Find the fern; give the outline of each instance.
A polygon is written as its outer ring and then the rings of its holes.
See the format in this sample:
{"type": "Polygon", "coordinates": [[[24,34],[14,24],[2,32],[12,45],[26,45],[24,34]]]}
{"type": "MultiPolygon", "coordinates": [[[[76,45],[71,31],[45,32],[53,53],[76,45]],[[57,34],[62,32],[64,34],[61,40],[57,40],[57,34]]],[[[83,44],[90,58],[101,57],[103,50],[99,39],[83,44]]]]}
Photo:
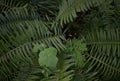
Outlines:
{"type": "Polygon", "coordinates": [[[39,16],[37,13],[33,12],[32,13],[25,8],[17,8],[15,9],[14,9],[4,12],[4,16],[3,14],[0,14],[0,22],[1,20],[0,27],[0,62],[0,67],[1,65],[0,72],[0,80],[3,81],[5,77],[6,79],[7,77],[8,81],[9,81],[9,76],[13,76],[11,75],[15,73],[14,72],[18,70],[20,64],[25,62],[26,63],[33,63],[32,58],[34,56],[32,53],[33,43],[44,43],[49,46],[55,46],[59,51],[64,49],[65,48],[61,41],[61,39],[63,39],[64,38],[62,32],[61,33],[59,28],[59,32],[52,30],[55,28],[50,29],[50,25],[46,23],[41,21],[39,16]]]}
{"type": "Polygon", "coordinates": [[[61,4],[58,16],[57,15],[57,20],[60,20],[61,23],[65,23],[66,24],[68,22],[73,21],[73,19],[77,17],[76,11],[77,12],[81,12],[82,10],[82,12],[86,11],[92,7],[100,4],[106,0],[62,0],[62,4],[61,4]]]}
{"type": "MultiPolygon", "coordinates": [[[[120,49],[119,51],[120,45],[120,31],[119,27],[120,17],[120,0],[53,0],[55,1],[47,0],[28,0],[24,1],[14,0],[0,0],[0,81],[119,81],[120,73],[120,49]],[[33,49],[34,45],[38,45],[41,44],[45,44],[48,48],[46,54],[47,58],[45,62],[39,66],[38,59],[38,52],[42,52],[40,50],[35,53],[34,54],[33,49]],[[72,25],[76,29],[75,32],[73,28],[70,29],[74,35],[67,36],[68,35],[62,31],[67,28],[72,25]],[[64,33],[68,39],[75,36],[81,38],[81,34],[83,31],[83,36],[85,41],[78,39],[73,39],[66,43],[66,41],[64,33]],[[56,62],[50,61],[53,58],[48,58],[49,52],[52,57],[57,60],[57,67],[56,62]],[[50,51],[51,47],[58,51],[57,55],[50,51]],[[44,66],[46,62],[53,62],[55,66],[49,64],[45,65],[50,67],[41,67],[44,66]],[[72,21],[77,17],[76,21],[70,24],[62,25],[68,23],[72,21]],[[85,14],[84,15],[78,16],[77,12],[83,12],[79,14],[85,14]],[[83,18],[83,20],[79,22],[79,19],[83,18]],[[78,31],[81,30],[78,35],[78,31]],[[87,49],[85,48],[87,44],[87,49]],[[85,12],[89,10],[89,12],[85,12]],[[48,73],[44,72],[48,71],[48,73]],[[80,27],[76,28],[75,27],[80,27]]],[[[45,59],[41,57],[39,60],[40,61],[45,59]]]]}
{"type": "Polygon", "coordinates": [[[118,57],[120,57],[120,54],[118,48],[119,50],[120,43],[119,41],[120,37],[119,36],[120,32],[119,34],[119,29],[109,29],[105,30],[99,29],[101,30],[95,30],[96,32],[92,32],[94,31],[93,29],[91,32],[90,31],[86,37],[86,42],[89,42],[86,44],[90,45],[89,49],[91,54],[92,53],[94,52],[92,51],[103,54],[107,56],[118,57]]]}
{"type": "Polygon", "coordinates": [[[74,73],[74,70],[72,68],[74,65],[74,61],[72,57],[73,56],[68,54],[64,51],[61,53],[57,53],[57,49],[56,49],[52,47],[46,48],[46,46],[44,45],[35,45],[34,52],[35,50],[37,54],[40,50],[39,56],[39,60],[38,60],[41,67],[42,69],[43,67],[43,73],[44,77],[39,81],[71,81],[73,77],[74,73]],[[53,63],[51,66],[51,62],[53,63]],[[56,57],[57,54],[57,59],[56,57]],[[50,56],[51,58],[48,57],[50,56]],[[57,67],[56,65],[57,62],[57,67]]]}
{"type": "Polygon", "coordinates": [[[98,30],[94,31],[94,30],[88,33],[89,34],[85,36],[89,51],[89,54],[86,54],[87,58],[88,58],[88,62],[91,64],[88,66],[94,68],[91,70],[99,72],[100,76],[101,76],[106,80],[104,81],[108,80],[112,80],[110,81],[117,80],[120,76],[120,68],[119,70],[120,66],[120,59],[119,61],[120,55],[119,56],[120,52],[119,49],[120,45],[120,41],[119,38],[120,40],[119,36],[120,34],[118,29],[110,29],[106,30],[98,30]]]}
{"type": "MultiPolygon", "coordinates": [[[[35,81],[41,79],[43,75],[42,74],[41,72],[42,70],[39,65],[35,65],[34,63],[34,65],[26,63],[23,64],[25,65],[21,64],[18,72],[17,70],[14,75],[11,76],[15,77],[11,80],[14,81],[35,81]],[[39,74],[39,75],[38,76],[38,74],[39,74]],[[22,75],[22,76],[21,77],[21,75],[22,75]]],[[[6,81],[6,80],[5,79],[5,81],[6,81]]]]}
{"type": "Polygon", "coordinates": [[[8,10],[12,8],[19,7],[26,7],[26,3],[28,3],[26,1],[22,2],[24,1],[12,0],[0,0],[0,12],[2,12],[8,10]]]}
{"type": "Polygon", "coordinates": [[[73,70],[70,68],[74,65],[74,61],[72,60],[70,55],[63,54],[65,55],[60,55],[59,57],[58,66],[56,72],[54,72],[52,76],[50,76],[47,78],[42,79],[41,81],[71,81],[74,75],[74,70],[73,70]]]}

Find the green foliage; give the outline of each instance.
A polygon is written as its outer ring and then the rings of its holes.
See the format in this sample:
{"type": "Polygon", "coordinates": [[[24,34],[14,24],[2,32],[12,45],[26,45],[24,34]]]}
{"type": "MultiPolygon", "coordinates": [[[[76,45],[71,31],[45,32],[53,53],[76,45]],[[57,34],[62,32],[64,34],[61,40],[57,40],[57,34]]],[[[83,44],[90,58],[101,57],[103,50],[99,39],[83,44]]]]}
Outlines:
{"type": "Polygon", "coordinates": [[[119,49],[118,51],[120,44],[120,40],[119,42],[120,38],[119,34],[120,35],[119,29],[109,29],[105,30],[99,29],[100,30],[95,30],[95,33],[93,29],[92,32],[91,32],[92,31],[88,32],[86,36],[84,37],[86,37],[86,41],[88,45],[90,45],[89,49],[90,47],[90,52],[90,53],[97,52],[95,51],[98,50],[97,54],[98,53],[101,53],[103,55],[115,57],[120,57],[119,49]],[[97,50],[92,50],[91,49],[95,49],[97,50]]]}
{"type": "Polygon", "coordinates": [[[72,55],[67,54],[68,52],[66,53],[64,50],[63,52],[59,54],[57,53],[57,49],[52,47],[47,48],[46,49],[44,44],[40,45],[36,44],[38,45],[35,45],[33,49],[36,51],[34,52],[38,52],[39,49],[40,51],[38,61],[41,67],[42,67],[42,71],[41,71],[44,76],[40,81],[68,81],[72,80],[74,73],[73,73],[74,71],[71,67],[75,66],[74,65],[74,61],[71,59],[73,58],[72,55]],[[57,54],[57,58],[56,56],[57,54]]]}
{"type": "Polygon", "coordinates": [[[101,28],[103,29],[107,29],[111,28],[109,29],[119,28],[120,16],[119,17],[120,13],[119,15],[119,10],[117,6],[118,6],[119,2],[117,3],[115,3],[119,0],[106,0],[105,2],[98,6],[100,7],[96,8],[95,8],[88,12],[86,13],[88,13],[84,18],[82,22],[86,23],[85,24],[81,23],[84,28],[84,32],[88,32],[87,31],[101,28]]]}
{"type": "Polygon", "coordinates": [[[56,27],[50,28],[51,25],[44,22],[39,19],[39,14],[36,13],[38,12],[30,11],[25,8],[16,8],[7,11],[3,13],[5,14],[0,14],[0,50],[0,64],[1,66],[0,71],[1,81],[5,79],[7,81],[13,80],[11,79],[18,75],[17,74],[16,71],[18,71],[21,64],[24,63],[34,63],[33,61],[35,56],[32,53],[33,44],[38,43],[44,43],[48,46],[54,46],[56,47],[58,51],[62,50],[65,48],[61,41],[61,39],[64,40],[64,37],[61,31],[61,29],[53,29],[56,27]],[[13,77],[8,77],[12,75],[13,77]]]}
{"type": "Polygon", "coordinates": [[[73,40],[68,42],[67,44],[68,46],[66,47],[70,49],[69,50],[73,55],[73,57],[75,61],[77,67],[82,68],[85,66],[85,62],[86,60],[84,56],[81,54],[84,54],[85,51],[87,51],[86,44],[82,42],[84,41],[82,40],[73,39],[73,40]]]}
{"type": "Polygon", "coordinates": [[[40,81],[71,81],[74,75],[74,70],[70,68],[72,68],[73,65],[74,67],[74,61],[71,59],[67,59],[69,58],[73,58],[71,56],[64,53],[65,54],[61,54],[58,58],[59,59],[58,62],[57,69],[52,72],[51,75],[50,75],[46,78],[44,78],[40,81]]]}
{"type": "Polygon", "coordinates": [[[55,48],[51,47],[49,48],[47,48],[42,51],[39,53],[39,57],[38,61],[41,66],[45,66],[53,69],[54,68],[56,67],[58,59],[56,56],[57,54],[57,50],[55,48]]]}
{"type": "Polygon", "coordinates": [[[58,59],[56,56],[57,54],[57,49],[53,47],[46,48],[46,45],[44,44],[38,45],[40,44],[36,44],[35,46],[34,44],[33,52],[35,53],[39,53],[39,57],[38,61],[41,67],[47,67],[51,69],[56,68],[57,63],[58,59]]]}
{"type": "Polygon", "coordinates": [[[43,51],[47,46],[44,44],[39,44],[41,45],[37,44],[34,44],[33,52],[36,53],[40,52],[38,51],[43,51]]]}
{"type": "Polygon", "coordinates": [[[106,0],[62,0],[62,5],[61,3],[60,10],[58,16],[58,18],[56,19],[60,20],[61,23],[65,23],[66,25],[66,23],[74,20],[72,19],[77,17],[76,11],[77,12],[81,12],[82,10],[82,12],[86,11],[91,8],[91,7],[96,6],[100,4],[106,0]]]}
{"type": "MultiPolygon", "coordinates": [[[[80,69],[82,71],[83,68],[84,68],[86,62],[85,62],[86,60],[85,57],[83,55],[85,50],[86,51],[87,49],[86,49],[86,46],[85,43],[83,43],[83,40],[80,41],[80,40],[74,39],[74,40],[69,41],[66,43],[66,49],[63,51],[61,53],[57,55],[58,61],[55,60],[56,57],[55,57],[57,53],[57,50],[54,48],[53,47],[49,47],[49,48],[44,48],[44,45],[43,46],[44,49],[41,50],[41,52],[39,53],[39,58],[38,58],[39,61],[41,61],[40,64],[43,67],[43,70],[44,71],[43,74],[46,74],[44,75],[45,77],[41,81],[54,81],[55,80],[55,81],[73,81],[73,80],[77,81],[76,78],[74,79],[74,76],[76,76],[75,73],[76,70],[80,69]],[[57,62],[57,67],[56,67],[56,62],[57,62]],[[75,56],[78,55],[78,57],[75,56]],[[50,58],[47,57],[50,56],[50,58]],[[51,66],[51,64],[53,65],[51,66]],[[78,66],[80,67],[78,68],[78,66]],[[56,67],[56,69],[54,69],[56,67]],[[54,70],[52,70],[53,68],[54,70]],[[54,58],[51,58],[54,57],[54,58]],[[54,63],[55,63],[55,66],[54,63]],[[47,66],[47,67],[44,67],[47,66]],[[55,61],[53,62],[53,61],[55,61]],[[78,65],[76,66],[76,65],[78,65]]],[[[89,73],[88,69],[85,69],[85,72],[80,75],[79,78],[81,77],[81,81],[85,81],[85,79],[89,80],[88,79],[91,79],[91,80],[95,78],[93,78],[96,75],[96,73],[90,73],[90,74],[86,74],[89,73]],[[85,76],[89,78],[85,78],[85,76]],[[91,75],[90,75],[91,74],[91,75]],[[89,76],[89,77],[88,77],[89,76]],[[82,79],[83,78],[83,79],[82,79]]],[[[34,50],[35,48],[37,49],[40,50],[42,46],[41,45],[35,45],[35,47],[33,48],[34,50]],[[39,49],[38,48],[39,48],[39,49]]],[[[36,51],[36,52],[38,52],[36,51]]]]}
{"type": "Polygon", "coordinates": [[[0,0],[0,81],[119,81],[120,73],[120,32],[120,0],[19,0],[0,0]]]}
{"type": "Polygon", "coordinates": [[[87,34],[85,37],[88,47],[89,51],[89,54],[86,54],[87,57],[90,64],[90,65],[88,66],[93,68],[92,70],[99,72],[100,75],[106,80],[106,79],[110,81],[112,81],[117,80],[120,76],[120,59],[119,61],[120,55],[119,56],[120,52],[119,50],[120,46],[120,40],[119,42],[120,38],[119,38],[120,36],[119,29],[110,29],[106,30],[95,30],[94,32],[92,31],[91,33],[91,31],[88,33],[87,34]]]}
{"type": "Polygon", "coordinates": [[[3,12],[13,8],[20,7],[26,7],[27,5],[26,6],[26,1],[22,2],[24,1],[12,0],[0,0],[0,12],[3,12]]]}

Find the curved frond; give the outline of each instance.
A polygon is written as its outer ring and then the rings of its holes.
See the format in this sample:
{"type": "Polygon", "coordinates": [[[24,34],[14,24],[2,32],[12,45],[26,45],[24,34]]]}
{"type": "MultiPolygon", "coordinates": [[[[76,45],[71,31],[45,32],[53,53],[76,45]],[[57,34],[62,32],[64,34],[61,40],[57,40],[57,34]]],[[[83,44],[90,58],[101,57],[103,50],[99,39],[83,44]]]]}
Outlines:
{"type": "MultiPolygon", "coordinates": [[[[41,15],[41,16],[45,16],[48,15],[52,17],[54,15],[55,16],[56,15],[55,12],[56,14],[59,8],[58,5],[59,5],[59,1],[57,0],[51,1],[53,0],[40,0],[42,1],[37,0],[39,1],[36,3],[32,2],[34,3],[31,3],[31,6],[38,11],[41,15]]],[[[33,1],[34,1],[35,0],[33,0],[33,1]]]]}
{"type": "Polygon", "coordinates": [[[59,51],[64,49],[65,48],[63,44],[62,45],[62,40],[64,40],[65,39],[63,34],[62,33],[62,32],[59,28],[58,30],[53,28],[51,29],[50,30],[50,25],[45,22],[41,21],[39,15],[35,12],[33,11],[32,13],[25,8],[14,8],[16,9],[9,10],[0,15],[0,51],[0,67],[1,65],[0,72],[0,80],[3,81],[4,81],[4,78],[8,79],[8,81],[12,80],[12,77],[8,77],[13,74],[14,74],[15,71],[19,69],[19,65],[22,63],[33,63],[33,61],[32,57],[34,57],[34,55],[32,52],[33,44],[36,43],[44,43],[49,46],[53,46],[57,48],[59,51]]]}
{"type": "Polygon", "coordinates": [[[15,7],[25,7],[26,5],[26,3],[22,1],[14,0],[0,0],[0,12],[2,12],[15,7]]]}
{"type": "Polygon", "coordinates": [[[89,54],[86,55],[89,63],[90,63],[89,67],[92,67],[92,70],[95,71],[99,72],[100,76],[101,76],[106,80],[117,80],[120,76],[120,59],[119,61],[120,55],[120,49],[119,51],[120,45],[120,33],[119,29],[108,29],[106,30],[97,30],[89,31],[88,35],[85,36],[85,37],[88,47],[89,51],[88,49],[89,54]]]}
{"type": "Polygon", "coordinates": [[[59,60],[58,63],[57,69],[52,75],[47,78],[42,79],[41,81],[71,81],[73,79],[74,75],[74,69],[71,68],[75,65],[73,58],[72,59],[72,55],[67,54],[63,52],[62,53],[64,54],[60,54],[58,57],[59,60]]]}
{"type": "Polygon", "coordinates": [[[119,49],[120,45],[120,30],[118,29],[109,29],[105,30],[99,29],[101,30],[93,30],[86,34],[88,35],[85,36],[86,40],[87,44],[88,44],[90,49],[89,48],[90,52],[91,53],[96,52],[101,54],[105,54],[107,56],[120,57],[120,53],[119,49]]]}
{"type": "Polygon", "coordinates": [[[34,63],[34,65],[28,64],[26,63],[25,65],[25,62],[23,66],[22,63],[19,67],[19,70],[14,73],[15,74],[11,76],[15,77],[11,80],[14,81],[33,81],[40,80],[42,77],[43,76],[41,72],[41,67],[39,65],[35,65],[34,63]]]}
{"type": "Polygon", "coordinates": [[[100,77],[101,75],[104,80],[108,80],[112,81],[115,80],[116,81],[120,76],[120,60],[115,57],[115,58],[104,56],[106,55],[95,54],[97,55],[86,54],[88,55],[86,55],[90,64],[89,67],[93,67],[92,68],[93,71],[97,71],[99,74],[100,77]]]}
{"type": "Polygon", "coordinates": [[[62,0],[62,3],[60,7],[59,13],[57,19],[60,20],[61,23],[66,23],[72,21],[73,21],[73,19],[77,17],[76,11],[77,12],[81,12],[82,10],[82,12],[86,11],[92,7],[100,4],[106,0],[62,0]]]}

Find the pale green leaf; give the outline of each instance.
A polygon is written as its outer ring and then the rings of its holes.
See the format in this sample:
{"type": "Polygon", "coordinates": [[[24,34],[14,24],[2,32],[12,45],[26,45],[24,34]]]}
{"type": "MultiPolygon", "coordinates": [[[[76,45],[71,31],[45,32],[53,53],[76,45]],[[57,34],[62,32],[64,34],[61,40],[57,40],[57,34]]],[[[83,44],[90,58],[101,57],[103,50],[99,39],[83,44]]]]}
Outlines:
{"type": "Polygon", "coordinates": [[[40,65],[41,66],[45,66],[51,68],[55,68],[57,64],[58,60],[57,56],[56,56],[57,54],[57,50],[55,48],[51,47],[49,48],[47,48],[39,53],[39,57],[38,61],[40,65]]]}

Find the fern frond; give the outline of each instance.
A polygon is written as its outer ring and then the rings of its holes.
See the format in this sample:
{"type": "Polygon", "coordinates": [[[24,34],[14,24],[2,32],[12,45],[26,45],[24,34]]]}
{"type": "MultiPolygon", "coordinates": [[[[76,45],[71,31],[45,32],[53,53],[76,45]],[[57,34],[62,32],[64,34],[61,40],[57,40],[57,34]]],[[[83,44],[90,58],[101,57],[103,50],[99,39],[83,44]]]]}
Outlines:
{"type": "Polygon", "coordinates": [[[97,75],[99,73],[95,72],[91,72],[91,68],[89,68],[85,70],[81,70],[75,77],[75,81],[103,81],[101,80],[100,79],[97,75]]]}
{"type": "Polygon", "coordinates": [[[64,49],[65,48],[63,44],[62,45],[62,40],[65,39],[63,33],[62,35],[62,31],[60,29],[56,30],[57,29],[53,30],[55,28],[50,29],[50,25],[45,22],[41,21],[39,15],[35,12],[28,11],[26,8],[14,8],[14,9],[4,12],[4,14],[0,14],[0,46],[0,67],[1,65],[0,72],[0,80],[3,81],[4,81],[1,77],[3,78],[8,77],[8,81],[13,80],[11,79],[9,80],[9,76],[19,69],[19,64],[24,63],[33,63],[33,59],[31,58],[35,55],[32,52],[33,44],[36,43],[44,43],[49,46],[53,46],[57,48],[59,51],[64,49]]]}
{"type": "Polygon", "coordinates": [[[74,66],[74,61],[72,57],[72,55],[70,55],[63,53],[65,54],[61,54],[57,57],[59,58],[57,69],[53,74],[54,75],[52,75],[47,78],[45,78],[42,80],[40,81],[71,81],[73,79],[74,73],[74,69],[71,68],[74,66]]]}
{"type": "Polygon", "coordinates": [[[16,73],[12,76],[14,77],[12,81],[33,81],[40,80],[42,77],[43,76],[41,72],[42,69],[41,68],[39,65],[35,65],[34,63],[34,65],[30,64],[25,64],[25,62],[23,66],[22,64],[18,67],[20,67],[18,72],[17,70],[16,73]],[[22,76],[21,77],[21,75],[22,75],[22,76]]]}
{"type": "Polygon", "coordinates": [[[119,52],[120,44],[120,36],[119,29],[109,29],[105,30],[99,29],[101,30],[95,30],[89,31],[85,37],[88,47],[89,51],[88,49],[89,54],[86,55],[89,63],[91,64],[89,66],[93,68],[93,72],[94,71],[100,72],[99,73],[103,78],[104,76],[105,81],[106,79],[109,80],[114,80],[118,79],[119,76],[120,78],[120,59],[119,61],[120,55],[120,50],[119,52]]]}
{"type": "Polygon", "coordinates": [[[120,60],[115,57],[115,58],[104,56],[106,55],[96,54],[97,55],[88,54],[87,57],[90,64],[91,65],[88,67],[92,67],[93,72],[94,71],[96,71],[100,74],[98,75],[103,77],[101,78],[104,78],[104,80],[108,80],[112,81],[115,80],[116,81],[116,78],[117,80],[119,76],[120,78],[120,60]]]}
{"type": "Polygon", "coordinates": [[[14,0],[0,0],[0,12],[2,12],[15,7],[25,7],[26,6],[26,2],[14,0]]]}
{"type": "Polygon", "coordinates": [[[54,14],[58,12],[56,11],[60,8],[58,8],[59,2],[58,0],[50,1],[52,0],[46,0],[48,1],[43,0],[42,1],[38,1],[38,3],[36,4],[31,4],[31,6],[35,8],[36,10],[37,8],[37,11],[42,15],[40,16],[45,15],[43,16],[48,15],[52,15],[50,16],[55,15],[57,14],[54,14]],[[39,12],[39,10],[40,10],[40,11],[39,12]]]}
{"type": "Polygon", "coordinates": [[[85,15],[87,16],[84,16],[84,18],[83,22],[85,23],[83,28],[84,28],[84,31],[83,32],[88,32],[86,31],[85,30],[100,28],[106,29],[111,28],[119,28],[119,21],[120,23],[119,19],[120,21],[119,11],[120,9],[116,9],[118,8],[115,6],[119,5],[116,3],[116,0],[106,0],[106,1],[97,7],[93,9],[89,12],[86,13],[90,13],[85,15]]]}
{"type": "Polygon", "coordinates": [[[62,0],[62,3],[60,7],[59,13],[57,19],[58,21],[59,19],[61,23],[66,23],[72,21],[73,21],[73,19],[77,17],[76,11],[77,12],[81,12],[82,10],[82,12],[86,11],[92,7],[100,4],[106,0],[62,0]]]}
{"type": "Polygon", "coordinates": [[[99,29],[101,30],[93,30],[90,32],[88,34],[85,38],[86,38],[86,41],[89,46],[90,44],[89,49],[90,47],[90,53],[92,53],[96,51],[97,53],[104,54],[107,56],[120,57],[120,53],[118,49],[119,49],[120,45],[120,35],[119,37],[120,33],[120,30],[118,29],[109,29],[105,30],[99,29]]]}

